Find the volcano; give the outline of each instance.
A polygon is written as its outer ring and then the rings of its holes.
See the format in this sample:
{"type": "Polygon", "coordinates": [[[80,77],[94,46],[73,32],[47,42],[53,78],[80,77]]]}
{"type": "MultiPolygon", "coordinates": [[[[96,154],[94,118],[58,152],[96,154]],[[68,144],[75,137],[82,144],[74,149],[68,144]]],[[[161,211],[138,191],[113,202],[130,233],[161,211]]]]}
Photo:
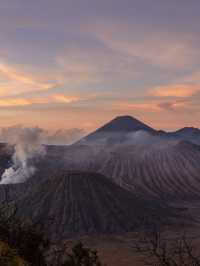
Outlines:
{"type": "Polygon", "coordinates": [[[50,236],[54,238],[64,238],[70,234],[100,233],[125,232],[136,229],[145,224],[152,224],[154,217],[162,216],[166,218],[168,211],[167,207],[162,207],[152,201],[147,202],[135,196],[131,193],[123,189],[102,175],[101,174],[81,172],[65,172],[52,176],[47,180],[36,185],[23,196],[18,198],[16,202],[18,209],[18,215],[24,219],[29,219],[46,225],[50,236]]]}
{"type": "Polygon", "coordinates": [[[194,128],[185,128],[178,131],[169,133],[157,131],[134,118],[127,116],[118,117],[89,135],[77,144],[71,146],[65,154],[65,163],[67,168],[72,170],[77,169],[86,171],[91,170],[102,174],[110,178],[120,186],[144,197],[155,197],[169,199],[199,198],[200,192],[200,149],[198,145],[194,144],[198,140],[199,130],[194,128]]]}
{"type": "MultiPolygon", "coordinates": [[[[18,215],[24,219],[30,219],[35,222],[46,224],[50,237],[62,239],[71,234],[100,233],[125,232],[134,230],[145,224],[154,224],[153,217],[163,216],[165,220],[168,216],[168,209],[163,202],[165,202],[168,206],[169,202],[199,200],[200,190],[200,147],[188,141],[184,141],[167,133],[162,134],[136,119],[129,116],[118,117],[73,145],[69,146],[46,146],[46,156],[34,164],[37,170],[32,178],[23,184],[0,186],[0,201],[11,200],[15,202],[18,210],[18,215]],[[165,215],[162,210],[166,210],[165,215]]],[[[5,148],[3,145],[0,150],[0,172],[8,167],[12,152],[5,153],[5,148]]],[[[183,130],[181,134],[187,135],[191,130],[183,130]]]]}
{"type": "Polygon", "coordinates": [[[107,145],[119,142],[122,142],[128,137],[126,136],[130,134],[137,131],[145,131],[153,134],[153,133],[157,132],[154,129],[133,117],[129,116],[119,116],[114,119],[87,136],[77,143],[77,144],[84,143],[96,142],[98,144],[107,144],[107,145]]]}
{"type": "Polygon", "coordinates": [[[96,131],[93,133],[106,132],[130,132],[134,131],[143,130],[151,132],[154,132],[155,130],[137,119],[130,116],[119,116],[117,117],[108,123],[101,127],[96,131]]]}

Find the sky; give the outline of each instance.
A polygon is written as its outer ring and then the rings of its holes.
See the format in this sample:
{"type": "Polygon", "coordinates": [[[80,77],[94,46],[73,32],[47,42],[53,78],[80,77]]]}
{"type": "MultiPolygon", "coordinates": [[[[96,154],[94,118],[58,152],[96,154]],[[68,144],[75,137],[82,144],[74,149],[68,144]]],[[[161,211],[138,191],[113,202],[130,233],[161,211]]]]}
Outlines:
{"type": "Polygon", "coordinates": [[[199,45],[200,41],[200,1],[192,0],[85,0],[0,0],[0,127],[7,127],[17,125],[23,125],[28,127],[37,126],[51,131],[60,130],[77,129],[88,133],[118,115],[131,115],[143,121],[156,129],[173,130],[187,126],[200,127],[200,57],[199,45]]]}

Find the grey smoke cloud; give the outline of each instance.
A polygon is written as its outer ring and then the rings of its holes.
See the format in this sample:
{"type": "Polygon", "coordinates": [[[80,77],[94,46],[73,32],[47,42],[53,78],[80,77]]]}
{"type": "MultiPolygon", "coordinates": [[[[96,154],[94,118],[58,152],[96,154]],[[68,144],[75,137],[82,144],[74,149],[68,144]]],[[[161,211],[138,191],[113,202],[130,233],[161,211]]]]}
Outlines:
{"type": "MultiPolygon", "coordinates": [[[[80,128],[63,129],[59,129],[51,132],[42,128],[36,127],[32,127],[34,128],[26,128],[27,131],[28,130],[37,130],[37,131],[40,135],[40,140],[42,144],[53,145],[69,145],[77,141],[83,137],[86,133],[84,129],[80,128]]],[[[0,141],[2,142],[6,142],[10,143],[10,138],[11,140],[15,139],[16,140],[18,135],[22,133],[23,132],[21,131],[25,129],[23,126],[17,126],[19,125],[10,127],[0,129],[0,141]]],[[[11,141],[12,145],[14,141],[11,141]]]]}
{"type": "Polygon", "coordinates": [[[24,182],[33,175],[36,170],[34,163],[34,159],[45,155],[45,149],[43,145],[42,146],[43,133],[41,129],[36,127],[34,128],[27,128],[20,126],[11,127],[2,129],[1,134],[2,139],[14,147],[14,152],[12,158],[11,166],[7,169],[6,169],[2,175],[0,183],[1,184],[19,183],[24,182]]]}
{"type": "Polygon", "coordinates": [[[19,183],[24,182],[34,174],[36,170],[35,162],[39,157],[43,157],[45,154],[45,144],[58,145],[67,145],[71,144],[81,138],[86,132],[82,129],[75,128],[69,129],[61,129],[54,132],[48,132],[48,131],[38,127],[29,128],[21,126],[11,126],[13,127],[2,128],[0,132],[0,141],[5,142],[9,145],[14,147],[14,152],[12,157],[11,166],[5,170],[1,177],[0,185],[1,184],[19,183]]]}
{"type": "Polygon", "coordinates": [[[150,145],[162,141],[162,137],[154,135],[144,130],[138,130],[138,131],[123,133],[121,131],[117,132],[100,132],[96,133],[96,137],[91,140],[90,138],[90,140],[83,138],[80,143],[83,144],[90,146],[90,145],[98,147],[99,146],[104,146],[104,148],[109,148],[109,146],[113,147],[117,147],[123,145],[135,145],[139,146],[150,145]]]}
{"type": "Polygon", "coordinates": [[[147,154],[164,151],[175,145],[179,141],[175,139],[168,139],[162,136],[156,135],[144,130],[137,130],[139,131],[129,132],[99,132],[94,135],[89,139],[86,138],[79,142],[79,146],[73,149],[69,150],[65,157],[65,165],[67,165],[68,169],[77,170],[89,170],[94,169],[105,174],[102,170],[106,164],[112,158],[118,158],[118,156],[125,158],[131,158],[130,156],[134,157],[136,163],[138,159],[139,160],[143,160],[147,154]]]}

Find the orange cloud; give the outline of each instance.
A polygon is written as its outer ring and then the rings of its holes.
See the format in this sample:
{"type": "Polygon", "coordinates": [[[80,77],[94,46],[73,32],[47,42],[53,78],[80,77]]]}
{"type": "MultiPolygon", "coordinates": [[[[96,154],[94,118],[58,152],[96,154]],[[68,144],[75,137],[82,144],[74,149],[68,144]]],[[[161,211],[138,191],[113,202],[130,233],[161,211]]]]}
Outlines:
{"type": "Polygon", "coordinates": [[[200,92],[200,86],[194,85],[177,84],[177,85],[162,86],[158,87],[155,88],[150,91],[150,95],[158,97],[188,97],[192,96],[197,93],[200,92]]]}
{"type": "Polygon", "coordinates": [[[13,107],[22,106],[26,106],[34,104],[45,104],[49,102],[49,99],[39,98],[34,99],[20,98],[3,98],[5,99],[0,99],[0,107],[13,107]]]}
{"type": "Polygon", "coordinates": [[[20,82],[29,84],[33,84],[35,83],[32,78],[25,75],[21,73],[15,69],[10,67],[5,64],[0,63],[0,75],[10,79],[15,80],[20,82]]]}
{"type": "Polygon", "coordinates": [[[56,94],[58,95],[55,95],[52,97],[55,101],[63,103],[69,103],[73,102],[78,101],[81,99],[77,97],[72,97],[61,94],[56,94]]]}
{"type": "Polygon", "coordinates": [[[5,107],[20,106],[24,106],[29,105],[32,103],[29,100],[25,99],[0,99],[0,107],[5,107]]]}
{"type": "Polygon", "coordinates": [[[12,98],[8,98],[0,99],[0,107],[11,107],[22,106],[26,106],[34,104],[39,104],[58,103],[64,103],[68,104],[77,101],[79,101],[81,98],[76,97],[68,96],[61,94],[57,94],[59,95],[52,95],[48,97],[40,98],[12,98]]]}
{"type": "MultiPolygon", "coordinates": [[[[62,56],[55,59],[55,65],[51,66],[49,69],[43,70],[39,72],[38,69],[34,69],[32,68],[27,71],[27,67],[5,62],[0,61],[0,97],[14,97],[17,95],[26,94],[30,92],[43,91],[48,91],[56,86],[63,87],[78,85],[82,85],[89,82],[98,80],[98,76],[99,70],[96,65],[92,63],[90,57],[82,58],[81,55],[77,58],[72,55],[62,56]]],[[[70,100],[60,96],[56,97],[58,102],[67,102],[70,100]]]]}
{"type": "Polygon", "coordinates": [[[163,101],[154,101],[152,102],[133,103],[128,102],[120,103],[114,105],[115,107],[116,108],[130,111],[132,110],[139,111],[143,111],[147,112],[149,111],[154,112],[166,110],[168,111],[172,111],[188,107],[188,102],[184,101],[167,101],[169,102],[163,101]]]}
{"type": "Polygon", "coordinates": [[[153,111],[157,111],[161,109],[158,104],[154,103],[129,103],[125,102],[127,103],[119,103],[114,106],[119,109],[132,110],[142,110],[153,111]]]}
{"type": "Polygon", "coordinates": [[[134,109],[145,110],[149,110],[156,111],[160,109],[159,106],[158,106],[154,103],[141,103],[137,104],[128,104],[125,106],[129,109],[134,109]]]}
{"type": "Polygon", "coordinates": [[[19,67],[5,63],[0,62],[0,95],[5,97],[31,91],[36,90],[34,91],[41,90],[47,90],[51,88],[52,84],[46,80],[45,80],[39,75],[35,75],[27,73],[19,69],[19,67]]]}

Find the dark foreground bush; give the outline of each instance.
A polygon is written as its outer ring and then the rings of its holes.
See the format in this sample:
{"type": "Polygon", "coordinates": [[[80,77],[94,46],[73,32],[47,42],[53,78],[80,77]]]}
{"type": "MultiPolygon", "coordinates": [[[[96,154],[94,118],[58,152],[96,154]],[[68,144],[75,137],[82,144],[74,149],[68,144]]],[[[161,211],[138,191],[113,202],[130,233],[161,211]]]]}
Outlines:
{"type": "Polygon", "coordinates": [[[144,261],[144,265],[155,266],[200,266],[200,256],[199,247],[197,250],[197,245],[194,245],[193,241],[190,240],[184,235],[180,237],[175,237],[171,239],[167,238],[159,231],[154,231],[150,236],[146,236],[142,241],[138,241],[136,245],[136,249],[138,252],[143,254],[144,261]]]}
{"type": "Polygon", "coordinates": [[[72,249],[72,253],[70,254],[68,254],[67,259],[63,265],[61,266],[103,266],[103,264],[101,263],[96,250],[94,250],[84,247],[82,243],[80,241],[79,243],[75,245],[72,249]]]}
{"type": "Polygon", "coordinates": [[[16,250],[11,248],[8,244],[5,243],[0,241],[0,265],[3,266],[31,266],[31,265],[19,256],[16,250]]]}
{"type": "MultiPolygon", "coordinates": [[[[39,266],[46,266],[45,258],[44,255],[49,246],[49,242],[46,238],[41,226],[26,222],[23,222],[16,218],[16,208],[14,211],[10,211],[10,208],[5,208],[5,206],[0,208],[0,238],[1,244],[2,242],[5,248],[7,246],[9,251],[7,255],[12,251],[13,253],[13,257],[15,252],[15,258],[18,258],[17,255],[21,258],[21,260],[27,261],[28,265],[39,266]]],[[[0,253],[0,259],[3,259],[4,255],[4,264],[0,261],[0,265],[10,265],[17,266],[18,264],[12,264],[9,261],[9,256],[7,256],[8,263],[6,264],[6,258],[5,254],[0,253]]],[[[27,264],[20,264],[18,265],[25,265],[27,264]]]]}

